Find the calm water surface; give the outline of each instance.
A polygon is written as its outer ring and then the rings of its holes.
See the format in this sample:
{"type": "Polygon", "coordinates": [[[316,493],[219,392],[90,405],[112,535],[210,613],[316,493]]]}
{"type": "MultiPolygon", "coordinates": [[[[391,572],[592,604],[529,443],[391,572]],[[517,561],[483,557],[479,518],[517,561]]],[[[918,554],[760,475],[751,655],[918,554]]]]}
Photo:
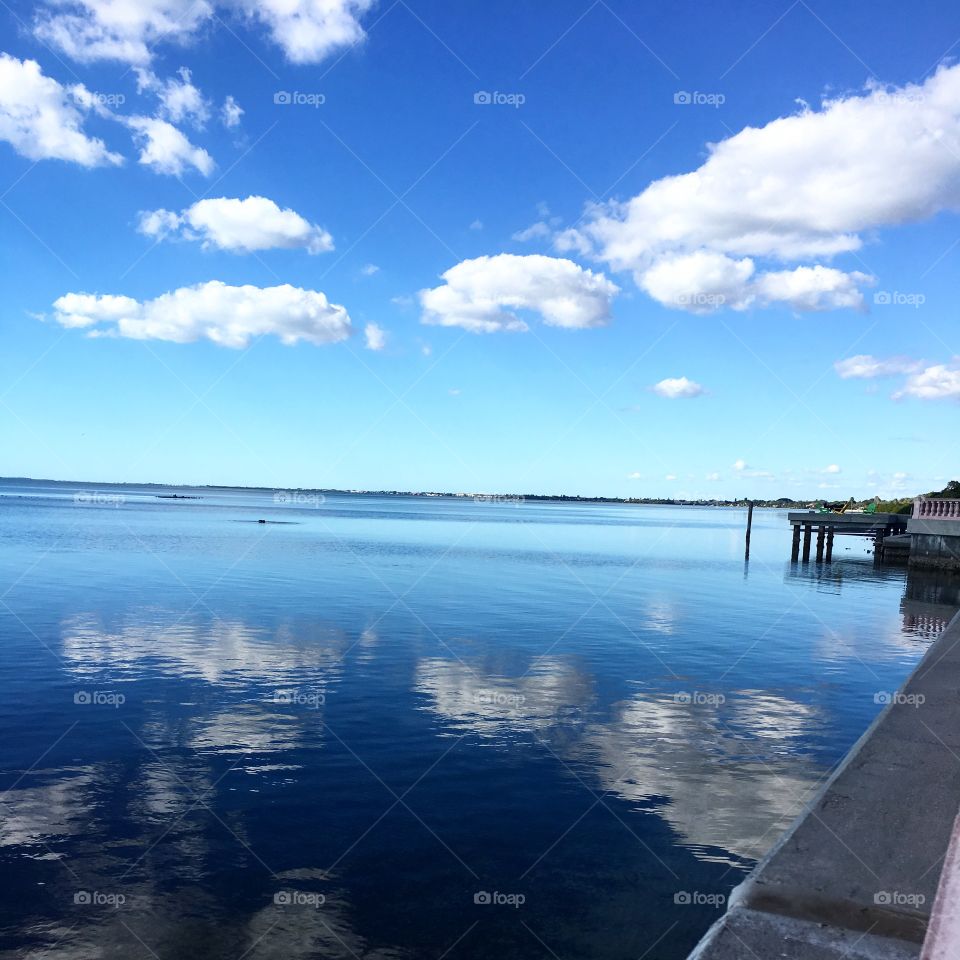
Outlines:
{"type": "Polygon", "coordinates": [[[676,960],[684,957],[716,916],[722,900],[789,823],[916,663],[945,617],[936,586],[875,566],[862,541],[839,539],[833,565],[789,565],[790,532],[782,512],[756,512],[750,566],[743,564],[743,511],[357,496],[275,498],[272,492],[198,490],[198,500],[158,499],[163,490],[6,482],[0,484],[0,870],[0,948],[7,956],[137,958],[567,958],[676,960]]]}

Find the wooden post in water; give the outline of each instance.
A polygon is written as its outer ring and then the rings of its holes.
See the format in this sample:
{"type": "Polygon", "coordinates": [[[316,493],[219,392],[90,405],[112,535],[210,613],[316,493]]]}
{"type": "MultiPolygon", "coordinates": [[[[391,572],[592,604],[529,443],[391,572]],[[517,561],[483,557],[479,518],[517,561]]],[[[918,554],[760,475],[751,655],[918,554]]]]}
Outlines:
{"type": "Polygon", "coordinates": [[[799,524],[793,524],[793,535],[791,551],[791,562],[796,563],[799,558],[800,540],[801,528],[799,524]]]}
{"type": "Polygon", "coordinates": [[[826,549],[826,562],[832,562],[832,554],[835,532],[833,527],[831,526],[828,531],[826,549]]]}
{"type": "Polygon", "coordinates": [[[825,540],[826,528],[822,523],[818,528],[816,561],[819,563],[823,560],[825,540]]]}
{"type": "Polygon", "coordinates": [[[804,525],[804,534],[802,558],[803,562],[808,562],[810,558],[810,554],[812,533],[812,525],[808,523],[804,525]]]}
{"type": "Polygon", "coordinates": [[[748,503],[747,526],[745,540],[745,560],[749,560],[750,552],[750,547],[752,524],[754,504],[751,499],[748,503]]]}

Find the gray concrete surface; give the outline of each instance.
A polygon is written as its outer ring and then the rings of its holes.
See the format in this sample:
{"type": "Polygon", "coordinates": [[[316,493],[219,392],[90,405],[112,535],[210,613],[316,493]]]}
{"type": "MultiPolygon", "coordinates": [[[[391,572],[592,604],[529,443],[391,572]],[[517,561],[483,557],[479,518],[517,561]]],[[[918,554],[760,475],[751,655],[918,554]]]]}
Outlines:
{"type": "Polygon", "coordinates": [[[960,520],[932,518],[911,518],[908,523],[907,531],[911,538],[910,561],[911,566],[931,569],[960,570],[960,520]]]}
{"type": "Polygon", "coordinates": [[[900,692],[888,691],[890,702],[799,819],[731,896],[728,913],[712,927],[692,956],[700,960],[789,958],[799,960],[828,960],[835,957],[894,958],[919,956],[955,816],[960,808],[960,615],[956,616],[926,654],[900,692]]]}
{"type": "Polygon", "coordinates": [[[785,960],[909,960],[916,960],[920,949],[914,944],[786,917],[744,909],[740,909],[724,918],[690,956],[690,960],[771,960],[776,957],[785,960]]]}

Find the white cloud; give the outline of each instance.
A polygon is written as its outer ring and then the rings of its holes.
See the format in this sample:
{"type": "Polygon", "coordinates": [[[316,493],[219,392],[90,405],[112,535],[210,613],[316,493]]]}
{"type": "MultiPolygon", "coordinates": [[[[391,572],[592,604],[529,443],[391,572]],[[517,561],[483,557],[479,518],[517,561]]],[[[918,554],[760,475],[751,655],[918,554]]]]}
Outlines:
{"type": "Polygon", "coordinates": [[[380,268],[376,264],[368,263],[363,266],[360,271],[363,276],[369,277],[374,275],[379,272],[380,268]]]}
{"type": "Polygon", "coordinates": [[[372,0],[180,0],[49,0],[36,18],[35,33],[41,39],[77,61],[114,60],[135,65],[145,65],[152,61],[155,46],[161,43],[186,44],[215,19],[238,12],[266,28],[271,38],[293,63],[317,63],[338,49],[363,41],[365,33],[358,19],[374,4],[372,0]]]}
{"type": "Polygon", "coordinates": [[[619,289],[603,275],[585,269],[569,260],[538,255],[523,256],[501,254],[462,261],[442,274],[444,285],[419,292],[424,323],[462,327],[477,334],[503,330],[522,331],[529,328],[512,310],[527,310],[539,313],[547,325],[569,328],[595,327],[605,324],[609,318],[611,301],[619,289]]]}
{"type": "Polygon", "coordinates": [[[840,377],[844,379],[868,379],[891,376],[915,372],[923,365],[919,362],[903,356],[899,356],[883,359],[864,354],[850,357],[835,363],[834,367],[840,377]]]}
{"type": "Polygon", "coordinates": [[[845,308],[862,309],[864,300],[858,285],[872,283],[873,277],[857,271],[849,273],[820,265],[756,274],[754,261],[749,256],[736,260],[718,252],[699,250],[692,253],[661,257],[637,277],[639,284],[648,294],[666,306],[699,314],[711,313],[723,307],[739,310],[782,303],[796,310],[806,312],[845,308]]]}
{"type": "Polygon", "coordinates": [[[369,323],[365,326],[364,333],[367,350],[380,351],[386,346],[386,333],[380,326],[375,323],[369,323]]]}
{"type": "Polygon", "coordinates": [[[478,219],[474,219],[469,226],[470,231],[479,231],[483,230],[483,222],[478,219]]]}
{"type": "Polygon", "coordinates": [[[38,37],[77,61],[115,60],[131,64],[147,64],[151,58],[151,46],[158,41],[185,44],[213,14],[213,4],[204,0],[80,0],[59,0],[42,9],[37,18],[34,31],[38,37]]]}
{"type": "Polygon", "coordinates": [[[205,125],[210,115],[210,105],[199,89],[192,83],[190,70],[182,66],[177,72],[179,79],[173,78],[162,80],[148,69],[136,69],[138,91],[154,93],[160,101],[159,116],[173,123],[187,121],[200,128],[205,125]]]}
{"type": "Polygon", "coordinates": [[[300,64],[317,63],[339,48],[354,45],[366,37],[358,19],[373,6],[374,0],[239,0],[240,6],[250,17],[260,21],[267,27],[274,42],[278,44],[291,62],[300,64]]]}
{"type": "Polygon", "coordinates": [[[516,232],[512,235],[512,239],[519,242],[527,242],[531,240],[549,238],[553,232],[550,227],[546,222],[538,221],[526,228],[516,232]]]}
{"type": "Polygon", "coordinates": [[[549,206],[545,202],[541,201],[537,203],[536,208],[539,219],[528,227],[513,234],[512,239],[519,242],[526,242],[538,239],[546,240],[554,236],[562,222],[562,218],[551,214],[549,206]]]}
{"type": "Polygon", "coordinates": [[[747,258],[737,261],[718,253],[706,251],[697,251],[686,255],[663,257],[652,263],[645,272],[637,277],[638,284],[652,297],[665,305],[698,313],[710,312],[724,305],[743,310],[751,301],[747,292],[754,269],[753,262],[747,258]]]}
{"type": "Polygon", "coordinates": [[[702,385],[685,377],[667,378],[654,385],[651,390],[658,395],[667,399],[692,398],[704,395],[706,391],[702,385]]]}
{"type": "Polygon", "coordinates": [[[178,214],[164,209],[141,212],[138,228],[141,233],[161,240],[171,236],[201,241],[205,247],[241,253],[276,248],[305,248],[311,255],[334,249],[332,236],[321,227],[311,223],[291,209],[282,209],[273,201],[261,196],[251,196],[244,199],[220,197],[200,200],[178,214]]]}
{"type": "Polygon", "coordinates": [[[858,271],[846,272],[833,268],[817,265],[797,267],[791,270],[773,271],[760,275],[753,287],[762,305],[784,303],[799,311],[812,312],[846,308],[862,310],[865,302],[859,286],[872,284],[874,277],[858,271]]]}
{"type": "Polygon", "coordinates": [[[245,111],[241,108],[232,95],[228,95],[225,99],[220,112],[221,123],[228,128],[232,128],[238,126],[245,111]]]}
{"type": "Polygon", "coordinates": [[[836,464],[830,464],[821,471],[822,473],[835,475],[842,473],[840,466],[836,464]]]}
{"type": "Polygon", "coordinates": [[[668,474],[664,477],[666,481],[675,481],[678,479],[677,475],[673,474],[668,474]]]}
{"type": "Polygon", "coordinates": [[[894,399],[909,397],[928,400],[947,399],[960,400],[960,359],[950,364],[940,364],[929,366],[908,376],[904,386],[893,395],[894,399]]]}
{"type": "Polygon", "coordinates": [[[834,368],[842,379],[872,379],[905,375],[903,386],[892,394],[893,399],[898,400],[908,397],[927,400],[950,399],[960,399],[960,357],[948,363],[930,364],[904,356],[880,358],[865,354],[858,355],[835,362],[834,368]]]}
{"type": "Polygon", "coordinates": [[[124,123],[134,131],[134,138],[140,151],[139,162],[158,173],[180,176],[190,167],[209,177],[215,166],[212,157],[203,149],[192,144],[180,130],[168,122],[157,117],[131,116],[123,119],[124,123]]]}
{"type": "Polygon", "coordinates": [[[751,468],[744,459],[738,459],[733,463],[732,467],[741,477],[745,478],[771,480],[775,478],[774,474],[769,471],[755,469],[751,468]]]}
{"type": "Polygon", "coordinates": [[[0,52],[0,139],[9,142],[18,153],[31,160],[56,159],[74,162],[86,167],[121,164],[124,160],[120,155],[109,151],[102,140],[87,135],[82,128],[87,113],[95,108],[96,98],[82,85],[64,87],[52,78],[45,76],[36,61],[22,60],[0,52]]]}
{"type": "Polygon", "coordinates": [[[251,338],[272,334],[289,346],[301,340],[320,345],[344,340],[351,334],[351,320],[345,308],[329,302],[322,292],[285,285],[263,288],[250,285],[230,286],[220,281],[211,281],[188,287],[184,287],[143,302],[124,296],[68,293],[54,302],[54,317],[62,326],[87,329],[93,336],[116,336],[142,340],[153,339],[184,343],[207,339],[219,345],[235,348],[245,347],[251,338]]]}
{"type": "Polygon", "coordinates": [[[633,472],[628,475],[628,479],[633,480],[642,480],[644,479],[643,475],[639,472],[633,472]]]}
{"type": "Polygon", "coordinates": [[[678,295],[723,294],[725,301],[696,305],[699,310],[785,303],[796,309],[818,310],[862,306],[859,288],[868,278],[817,265],[787,270],[759,271],[751,257],[785,262],[818,260],[861,248],[862,235],[880,228],[919,221],[960,205],[960,65],[942,67],[923,84],[893,90],[874,86],[860,94],[825,100],[818,111],[807,107],[758,128],[749,127],[710,147],[710,157],[694,172],[658,179],[630,201],[588,206],[584,228],[565,232],[556,239],[558,251],[590,250],[614,269],[633,271],[638,283],[660,301],[676,307],[678,295]],[[715,258],[685,262],[694,253],[715,258]]]}
{"type": "Polygon", "coordinates": [[[721,474],[718,472],[712,472],[707,474],[705,478],[707,481],[714,482],[721,480],[721,474]]]}
{"type": "Polygon", "coordinates": [[[159,241],[177,233],[181,225],[181,217],[174,212],[162,209],[151,211],[140,211],[139,216],[137,230],[144,235],[159,241]]]}

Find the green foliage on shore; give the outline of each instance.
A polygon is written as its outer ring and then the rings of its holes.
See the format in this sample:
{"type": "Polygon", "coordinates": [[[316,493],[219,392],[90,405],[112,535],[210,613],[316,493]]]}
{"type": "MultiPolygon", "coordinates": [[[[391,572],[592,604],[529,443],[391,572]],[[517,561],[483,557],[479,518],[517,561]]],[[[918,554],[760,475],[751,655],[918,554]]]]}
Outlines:
{"type": "Polygon", "coordinates": [[[903,498],[899,499],[878,501],[877,512],[881,513],[904,514],[912,513],[913,502],[913,498],[903,498]]]}
{"type": "MultiPolygon", "coordinates": [[[[911,513],[914,497],[882,501],[878,501],[877,512],[896,513],[911,513]]],[[[960,499],[960,480],[951,480],[941,491],[933,491],[919,495],[925,498],[932,499],[960,499]]]]}

